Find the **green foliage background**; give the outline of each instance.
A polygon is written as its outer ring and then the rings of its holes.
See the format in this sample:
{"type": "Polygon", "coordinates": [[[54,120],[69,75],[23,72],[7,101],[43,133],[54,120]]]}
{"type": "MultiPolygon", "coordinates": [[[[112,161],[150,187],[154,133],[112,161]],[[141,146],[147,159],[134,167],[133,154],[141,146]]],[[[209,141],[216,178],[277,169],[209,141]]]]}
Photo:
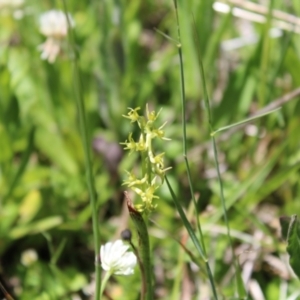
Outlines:
{"type": "MultiPolygon", "coordinates": [[[[81,290],[92,280],[94,261],[91,215],[85,177],[83,151],[80,138],[73,82],[72,57],[66,43],[63,52],[53,65],[41,60],[37,47],[46,39],[39,33],[38,20],[40,14],[50,9],[63,9],[62,1],[27,1],[24,6],[24,17],[16,21],[10,13],[1,15],[0,24],[0,277],[8,290],[19,299],[73,299],[75,294],[82,299],[88,299],[81,290]],[[28,267],[21,264],[20,259],[23,252],[31,247],[37,251],[39,260],[28,267]]],[[[162,122],[167,121],[166,136],[173,140],[156,144],[158,152],[165,152],[166,166],[173,166],[168,173],[169,179],[191,222],[195,222],[182,151],[182,130],[178,51],[175,43],[158,33],[154,27],[176,40],[177,36],[176,20],[172,1],[115,1],[65,1],[76,23],[74,31],[82,75],[91,147],[95,138],[99,136],[107,142],[102,154],[93,149],[93,163],[99,210],[99,223],[102,243],[116,239],[122,230],[131,226],[124,204],[122,182],[126,175],[124,171],[139,163],[135,156],[107,157],[112,148],[125,140],[132,127],[123,117],[128,107],[145,109],[147,102],[152,110],[163,108],[160,118],[162,122]]],[[[214,129],[240,121],[300,86],[300,35],[285,30],[279,38],[270,38],[269,33],[273,21],[271,17],[263,24],[251,23],[258,38],[257,42],[232,51],[222,50],[222,42],[241,36],[242,22],[230,15],[221,15],[212,10],[212,0],[179,1],[179,7],[186,90],[186,113],[188,156],[192,170],[192,178],[198,202],[200,220],[204,230],[207,247],[221,299],[233,299],[234,295],[232,260],[226,238],[215,168],[203,100],[197,49],[199,45],[205,71],[207,88],[210,94],[214,129]],[[195,28],[200,39],[195,39],[195,28]]],[[[251,265],[248,281],[258,285],[266,299],[296,299],[300,284],[285,267],[286,248],[278,233],[279,215],[291,215],[300,211],[299,170],[300,166],[299,129],[299,97],[295,97],[278,112],[252,122],[259,133],[253,136],[247,134],[252,127],[244,127],[232,134],[218,134],[219,162],[221,167],[229,219],[236,253],[242,269],[246,273],[246,261],[251,265]]],[[[182,292],[190,293],[192,299],[206,299],[209,286],[203,270],[191,265],[191,258],[175,240],[182,241],[192,253],[196,253],[177,213],[166,185],[161,191],[157,210],[149,224],[154,265],[156,299],[180,299],[182,292]]],[[[116,277],[107,290],[113,299],[137,299],[140,288],[138,269],[133,277],[116,277]]],[[[282,1],[270,1],[270,8],[300,15],[299,0],[290,1],[288,6],[282,1]]],[[[248,285],[249,299],[257,299],[248,285]]]]}

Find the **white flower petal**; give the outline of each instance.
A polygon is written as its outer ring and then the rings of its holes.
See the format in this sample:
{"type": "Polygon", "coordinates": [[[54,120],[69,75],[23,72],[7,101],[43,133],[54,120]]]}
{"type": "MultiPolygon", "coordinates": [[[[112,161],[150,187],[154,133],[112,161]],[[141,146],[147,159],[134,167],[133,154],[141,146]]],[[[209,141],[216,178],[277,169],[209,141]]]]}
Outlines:
{"type": "Polygon", "coordinates": [[[51,63],[53,63],[60,52],[61,47],[60,46],[60,41],[49,37],[44,43],[38,46],[38,49],[42,51],[41,55],[41,59],[46,60],[46,59],[51,63]]]}
{"type": "Polygon", "coordinates": [[[100,248],[100,255],[102,268],[106,271],[119,275],[129,275],[134,273],[134,268],[137,262],[137,258],[133,252],[127,252],[129,246],[125,244],[124,245],[122,240],[118,240],[113,243],[109,242],[100,248]]]}
{"type": "MultiPolygon", "coordinates": [[[[64,38],[67,34],[68,30],[68,21],[66,16],[64,12],[63,11],[55,10],[51,10],[42,14],[40,17],[40,32],[44,35],[48,37],[53,37],[57,39],[60,39],[64,38]]],[[[68,17],[71,28],[75,26],[75,23],[73,19],[70,14],[67,15],[68,17]]]]}
{"type": "Polygon", "coordinates": [[[133,267],[134,268],[137,262],[137,258],[133,252],[128,252],[121,258],[123,259],[119,261],[119,263],[118,267],[119,267],[118,271],[115,272],[115,274],[129,275],[134,273],[133,267]]]}

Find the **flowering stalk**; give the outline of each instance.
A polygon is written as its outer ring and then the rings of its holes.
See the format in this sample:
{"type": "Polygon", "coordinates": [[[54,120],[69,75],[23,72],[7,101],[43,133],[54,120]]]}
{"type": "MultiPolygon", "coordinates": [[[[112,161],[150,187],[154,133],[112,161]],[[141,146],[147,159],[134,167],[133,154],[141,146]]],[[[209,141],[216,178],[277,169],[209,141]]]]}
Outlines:
{"type": "Polygon", "coordinates": [[[129,114],[123,117],[130,119],[132,123],[137,123],[141,131],[139,139],[136,143],[132,136],[132,133],[130,133],[127,140],[121,144],[125,145],[124,150],[130,150],[130,154],[137,151],[141,156],[142,160],[142,174],[141,178],[137,178],[133,172],[127,172],[129,178],[123,183],[126,185],[138,195],[141,201],[140,203],[135,205],[135,209],[139,211],[142,214],[148,216],[153,211],[154,211],[157,205],[153,203],[153,199],[160,199],[155,193],[158,188],[163,184],[165,173],[169,168],[164,168],[164,153],[156,154],[155,156],[153,148],[153,139],[157,138],[165,140],[170,140],[164,137],[164,131],[162,130],[166,123],[159,127],[155,127],[155,121],[159,115],[160,111],[156,114],[155,111],[149,112],[148,105],[146,108],[146,117],[142,116],[138,114],[139,107],[135,109],[129,108],[129,114]]]}
{"type": "Polygon", "coordinates": [[[139,251],[136,250],[140,268],[142,279],[141,299],[153,299],[152,279],[151,258],[150,252],[149,237],[147,227],[143,217],[141,213],[135,209],[133,205],[126,192],[125,191],[125,195],[127,199],[127,206],[132,220],[135,226],[139,239],[139,251]]]}
{"type": "Polygon", "coordinates": [[[154,202],[155,198],[157,201],[159,198],[155,193],[158,188],[163,184],[165,173],[169,168],[164,168],[163,153],[155,155],[153,149],[153,139],[158,138],[166,140],[163,129],[165,123],[159,127],[155,127],[155,122],[160,112],[156,115],[155,111],[149,112],[148,105],[146,108],[146,117],[139,115],[137,111],[141,108],[129,109],[129,114],[123,117],[130,119],[132,123],[137,123],[140,129],[140,135],[138,141],[135,141],[130,133],[127,140],[121,144],[125,145],[125,150],[130,150],[130,153],[137,152],[141,155],[142,163],[141,167],[142,173],[140,178],[136,177],[133,172],[127,172],[129,178],[123,183],[140,197],[140,201],[138,204],[134,205],[125,192],[127,200],[127,206],[131,217],[139,237],[139,251],[141,260],[140,269],[142,277],[142,288],[141,299],[145,299],[149,300],[153,299],[152,272],[149,237],[146,223],[144,217],[147,217],[157,206],[154,202]]]}

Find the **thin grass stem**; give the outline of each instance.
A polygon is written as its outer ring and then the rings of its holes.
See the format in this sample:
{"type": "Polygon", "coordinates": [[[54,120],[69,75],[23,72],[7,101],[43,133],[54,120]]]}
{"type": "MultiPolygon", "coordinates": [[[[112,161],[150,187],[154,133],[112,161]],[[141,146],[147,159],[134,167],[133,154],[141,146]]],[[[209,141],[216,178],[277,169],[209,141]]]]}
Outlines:
{"type": "MultiPolygon", "coordinates": [[[[195,245],[197,244],[199,248],[199,252],[200,252],[205,262],[208,275],[214,297],[214,299],[218,299],[215,285],[211,270],[209,264],[207,257],[205,245],[204,240],[204,236],[202,232],[201,224],[198,215],[198,210],[192,183],[191,179],[191,175],[188,158],[187,157],[186,119],[185,117],[186,113],[185,104],[185,85],[183,64],[183,60],[181,40],[180,25],[178,11],[177,0],[174,0],[174,4],[176,17],[178,41],[178,46],[177,44],[179,58],[180,62],[180,75],[181,91],[182,113],[182,121],[183,143],[183,154],[185,162],[192,201],[195,209],[195,216],[199,235],[199,239],[200,243],[196,243],[196,240],[194,241],[195,245]]],[[[184,223],[186,226],[190,225],[186,217],[184,223]]],[[[183,211],[178,201],[177,204],[177,209],[182,210],[183,211]]],[[[187,230],[189,231],[191,238],[193,230],[187,230]]],[[[169,189],[171,187],[168,182],[169,189]]],[[[185,215],[181,213],[181,216],[185,216],[185,215]]]]}
{"type": "Polygon", "coordinates": [[[91,154],[90,151],[91,145],[89,137],[86,116],[84,101],[84,96],[83,87],[79,65],[78,61],[79,59],[78,53],[76,53],[75,40],[73,31],[70,25],[70,21],[67,14],[67,8],[66,1],[62,0],[68,23],[69,31],[68,35],[70,48],[72,48],[72,53],[74,53],[73,66],[73,87],[76,101],[77,111],[79,119],[79,125],[83,149],[84,151],[84,157],[86,173],[86,181],[89,193],[91,210],[92,216],[92,221],[94,242],[95,260],[95,270],[96,274],[95,283],[96,281],[95,295],[94,300],[100,300],[101,276],[101,269],[100,258],[98,253],[100,248],[100,230],[98,224],[97,194],[96,192],[95,183],[92,166],[91,154]]]}
{"type": "Polygon", "coordinates": [[[195,30],[196,45],[198,52],[198,56],[200,71],[200,75],[202,84],[202,88],[204,96],[204,101],[206,109],[208,124],[211,134],[212,145],[213,145],[214,158],[217,171],[219,184],[220,193],[222,209],[223,211],[224,221],[226,225],[228,242],[231,249],[234,264],[237,286],[237,290],[239,299],[245,299],[246,295],[243,283],[241,278],[241,274],[237,260],[234,253],[233,245],[231,236],[230,231],[230,227],[227,212],[224,194],[223,184],[220,172],[220,169],[218,161],[218,156],[216,143],[214,135],[212,115],[210,107],[210,103],[207,89],[206,84],[204,69],[200,53],[200,47],[199,43],[200,39],[199,39],[197,31],[195,30]]]}
{"type": "Polygon", "coordinates": [[[216,288],[208,260],[204,254],[203,249],[199,242],[193,229],[184,212],[177,198],[167,177],[167,175],[165,178],[173,200],[177,209],[181,219],[188,232],[193,243],[196,249],[201,257],[204,261],[206,265],[206,268],[209,280],[211,284],[213,295],[215,300],[219,299],[218,298],[216,288]]]}
{"type": "Polygon", "coordinates": [[[181,41],[180,27],[179,20],[177,4],[177,0],[174,0],[175,9],[177,26],[178,42],[178,52],[180,63],[180,74],[181,92],[182,114],[182,122],[183,144],[183,156],[184,158],[187,171],[189,185],[192,199],[195,209],[196,219],[200,240],[201,245],[204,257],[206,257],[206,252],[204,240],[204,236],[203,236],[200,222],[198,217],[197,210],[197,206],[192,183],[191,179],[190,170],[189,164],[187,156],[186,129],[186,121],[185,117],[186,113],[185,104],[185,85],[184,78],[183,59],[181,41]]]}
{"type": "Polygon", "coordinates": [[[210,135],[213,136],[218,133],[225,130],[229,129],[233,127],[241,125],[245,123],[247,123],[262,117],[272,113],[276,111],[281,109],[281,107],[274,109],[261,114],[250,117],[239,122],[235,123],[232,124],[227,126],[221,127],[214,131],[212,131],[210,135]]]}

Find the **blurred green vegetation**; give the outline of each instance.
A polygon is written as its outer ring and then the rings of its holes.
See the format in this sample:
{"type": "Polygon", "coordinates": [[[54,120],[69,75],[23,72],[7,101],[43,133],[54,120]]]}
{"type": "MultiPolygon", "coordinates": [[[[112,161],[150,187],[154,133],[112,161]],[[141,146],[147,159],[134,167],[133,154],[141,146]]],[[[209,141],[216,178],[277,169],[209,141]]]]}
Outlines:
{"type": "MultiPolygon", "coordinates": [[[[41,60],[38,46],[46,40],[39,32],[38,20],[41,13],[51,9],[63,9],[62,1],[26,1],[23,6],[23,18],[15,18],[12,11],[0,13],[0,279],[10,293],[18,299],[88,299],[87,286],[93,281],[94,261],[91,214],[86,184],[83,151],[80,138],[73,82],[72,57],[66,41],[61,53],[53,64],[41,60]],[[20,262],[28,249],[35,249],[39,259],[28,264],[20,262]]],[[[155,144],[158,152],[165,152],[166,166],[173,166],[167,175],[192,224],[195,220],[183,157],[179,67],[179,61],[176,43],[157,33],[156,28],[176,40],[177,30],[173,1],[115,1],[65,1],[76,23],[74,30],[82,77],[99,210],[99,222],[102,244],[118,238],[121,231],[131,226],[124,203],[122,182],[126,175],[124,171],[139,163],[134,155],[123,155],[118,143],[125,141],[132,128],[127,120],[122,117],[129,107],[141,107],[143,111],[147,103],[152,110],[163,109],[159,120],[168,122],[165,128],[166,136],[173,140],[155,144]]],[[[201,222],[220,299],[235,299],[231,253],[227,241],[220,200],[218,183],[204,107],[197,50],[199,46],[203,61],[213,116],[214,130],[239,121],[255,113],[298,88],[300,84],[300,44],[299,33],[282,30],[276,39],[269,36],[274,24],[272,15],[265,14],[266,22],[261,24],[214,11],[210,0],[180,0],[179,11],[186,90],[186,114],[188,154],[201,222]],[[256,36],[256,41],[230,50],[223,43],[242,36],[247,37],[247,32],[256,36]],[[194,37],[196,29],[199,40],[194,37]]],[[[300,284],[287,267],[286,247],[279,234],[279,215],[291,215],[300,211],[299,171],[300,167],[299,126],[299,91],[283,105],[281,110],[244,126],[235,132],[228,131],[217,135],[219,158],[235,253],[239,261],[250,299],[295,299],[299,296],[300,284]],[[265,298],[258,298],[260,292],[265,298]]],[[[156,299],[209,299],[210,293],[205,270],[197,267],[176,240],[182,242],[192,254],[196,252],[176,211],[168,189],[165,185],[161,190],[157,210],[149,224],[153,257],[156,299]]],[[[115,277],[108,286],[107,299],[137,299],[140,288],[139,270],[132,277],[115,277]]],[[[267,7],[300,16],[299,0],[291,0],[287,6],[284,1],[274,0],[267,7]]]]}

